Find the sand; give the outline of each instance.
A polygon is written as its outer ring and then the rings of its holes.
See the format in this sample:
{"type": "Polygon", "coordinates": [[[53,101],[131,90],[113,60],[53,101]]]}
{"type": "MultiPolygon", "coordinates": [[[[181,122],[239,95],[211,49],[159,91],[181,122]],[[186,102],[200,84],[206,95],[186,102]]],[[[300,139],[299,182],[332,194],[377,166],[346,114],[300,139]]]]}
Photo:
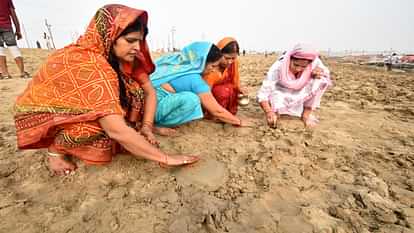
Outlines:
{"type": "MultiPolygon", "coordinates": [[[[0,232],[24,232],[82,233],[86,232],[193,233],[250,232],[267,233],[363,233],[374,232],[393,233],[414,233],[414,73],[397,71],[387,72],[381,68],[366,67],[330,59],[326,61],[331,70],[335,86],[327,92],[322,101],[322,107],[318,112],[321,122],[314,130],[305,129],[299,119],[282,119],[279,129],[271,129],[266,126],[264,116],[254,98],[266,71],[276,58],[272,56],[251,55],[241,58],[242,83],[248,86],[252,97],[250,105],[240,109],[240,115],[252,118],[255,124],[254,128],[238,128],[205,120],[194,122],[178,128],[179,135],[173,138],[159,137],[162,149],[172,153],[187,153],[201,155],[201,161],[193,166],[175,169],[163,169],[155,163],[124,154],[116,156],[111,164],[106,166],[86,166],[78,162],[79,167],[75,174],[65,177],[52,176],[46,167],[44,151],[27,150],[22,152],[16,148],[16,140],[12,109],[15,97],[23,91],[28,81],[18,78],[0,81],[0,148],[0,232]]],[[[49,53],[42,50],[23,50],[28,72],[33,73],[49,53]]],[[[12,74],[17,77],[16,65],[9,59],[8,63],[12,74]]]]}

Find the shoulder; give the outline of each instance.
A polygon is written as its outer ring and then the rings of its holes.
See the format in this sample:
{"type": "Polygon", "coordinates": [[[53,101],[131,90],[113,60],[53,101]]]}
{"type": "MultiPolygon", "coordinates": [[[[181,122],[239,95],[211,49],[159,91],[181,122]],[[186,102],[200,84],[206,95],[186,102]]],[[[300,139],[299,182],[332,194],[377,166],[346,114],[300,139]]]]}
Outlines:
{"type": "Polygon", "coordinates": [[[284,57],[282,57],[280,58],[273,63],[269,69],[269,72],[273,72],[279,70],[284,60],[284,57]]]}

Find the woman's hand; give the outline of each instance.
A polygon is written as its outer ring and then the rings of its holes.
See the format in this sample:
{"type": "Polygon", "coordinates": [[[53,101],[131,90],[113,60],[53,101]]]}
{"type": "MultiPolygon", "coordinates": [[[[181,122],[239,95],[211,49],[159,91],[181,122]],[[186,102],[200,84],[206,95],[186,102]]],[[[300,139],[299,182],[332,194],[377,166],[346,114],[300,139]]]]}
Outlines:
{"type": "Polygon", "coordinates": [[[323,75],[323,73],[324,73],[322,68],[318,67],[314,67],[316,68],[312,71],[312,77],[316,79],[320,79],[323,75]]]}
{"type": "Polygon", "coordinates": [[[254,122],[249,118],[243,118],[239,117],[240,121],[241,124],[238,126],[243,127],[254,127],[254,122]]]}
{"type": "Polygon", "coordinates": [[[170,155],[165,157],[165,161],[161,162],[160,165],[171,166],[180,166],[185,165],[192,164],[198,161],[199,161],[200,158],[198,156],[184,155],[170,155]]]}
{"type": "Polygon", "coordinates": [[[149,143],[155,146],[158,146],[159,144],[159,142],[155,137],[152,130],[152,127],[146,124],[142,124],[144,125],[142,126],[140,132],[146,139],[149,143]]]}
{"type": "Polygon", "coordinates": [[[278,127],[277,126],[277,122],[278,118],[277,114],[272,111],[268,111],[267,113],[266,111],[266,119],[269,126],[269,127],[274,128],[278,127]]]}

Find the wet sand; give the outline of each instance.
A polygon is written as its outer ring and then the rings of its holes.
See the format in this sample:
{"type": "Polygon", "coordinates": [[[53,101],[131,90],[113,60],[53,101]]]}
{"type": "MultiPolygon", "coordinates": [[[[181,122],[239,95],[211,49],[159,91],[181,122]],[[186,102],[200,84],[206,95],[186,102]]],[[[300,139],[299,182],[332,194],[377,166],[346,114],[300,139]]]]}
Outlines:
{"type": "MultiPolygon", "coordinates": [[[[243,232],[274,233],[366,233],[370,232],[393,233],[413,233],[414,227],[414,73],[396,71],[388,72],[381,68],[367,67],[331,59],[326,61],[332,72],[334,85],[322,99],[322,107],[317,113],[321,119],[319,125],[313,130],[305,129],[299,119],[282,119],[279,129],[271,129],[266,126],[264,116],[254,98],[266,71],[276,58],[272,56],[251,55],[241,58],[241,79],[251,92],[251,104],[241,108],[239,114],[254,119],[255,128],[238,128],[205,120],[195,122],[179,127],[177,137],[159,137],[162,149],[169,152],[197,154],[202,157],[200,162],[192,166],[176,169],[166,169],[153,162],[135,158],[126,154],[117,155],[111,164],[106,166],[86,166],[79,162],[76,174],[65,177],[51,176],[46,165],[44,151],[17,151],[12,109],[15,97],[24,90],[28,81],[22,79],[0,80],[0,112],[0,232],[60,232],[81,233],[85,232],[200,233],[243,232]]],[[[32,74],[47,55],[47,50],[23,50],[27,70],[32,74]]],[[[8,59],[11,74],[17,76],[16,65],[8,59]]]]}

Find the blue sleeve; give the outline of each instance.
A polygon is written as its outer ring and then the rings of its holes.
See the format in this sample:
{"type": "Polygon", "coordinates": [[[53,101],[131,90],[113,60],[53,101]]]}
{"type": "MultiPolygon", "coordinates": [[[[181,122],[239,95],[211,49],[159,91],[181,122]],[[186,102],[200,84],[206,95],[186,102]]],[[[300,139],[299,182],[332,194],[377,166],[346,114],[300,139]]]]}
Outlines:
{"type": "Polygon", "coordinates": [[[191,83],[191,89],[195,94],[199,94],[203,93],[210,92],[210,88],[208,84],[204,81],[200,75],[197,75],[197,78],[194,74],[194,77],[191,77],[192,82],[191,83]]]}

